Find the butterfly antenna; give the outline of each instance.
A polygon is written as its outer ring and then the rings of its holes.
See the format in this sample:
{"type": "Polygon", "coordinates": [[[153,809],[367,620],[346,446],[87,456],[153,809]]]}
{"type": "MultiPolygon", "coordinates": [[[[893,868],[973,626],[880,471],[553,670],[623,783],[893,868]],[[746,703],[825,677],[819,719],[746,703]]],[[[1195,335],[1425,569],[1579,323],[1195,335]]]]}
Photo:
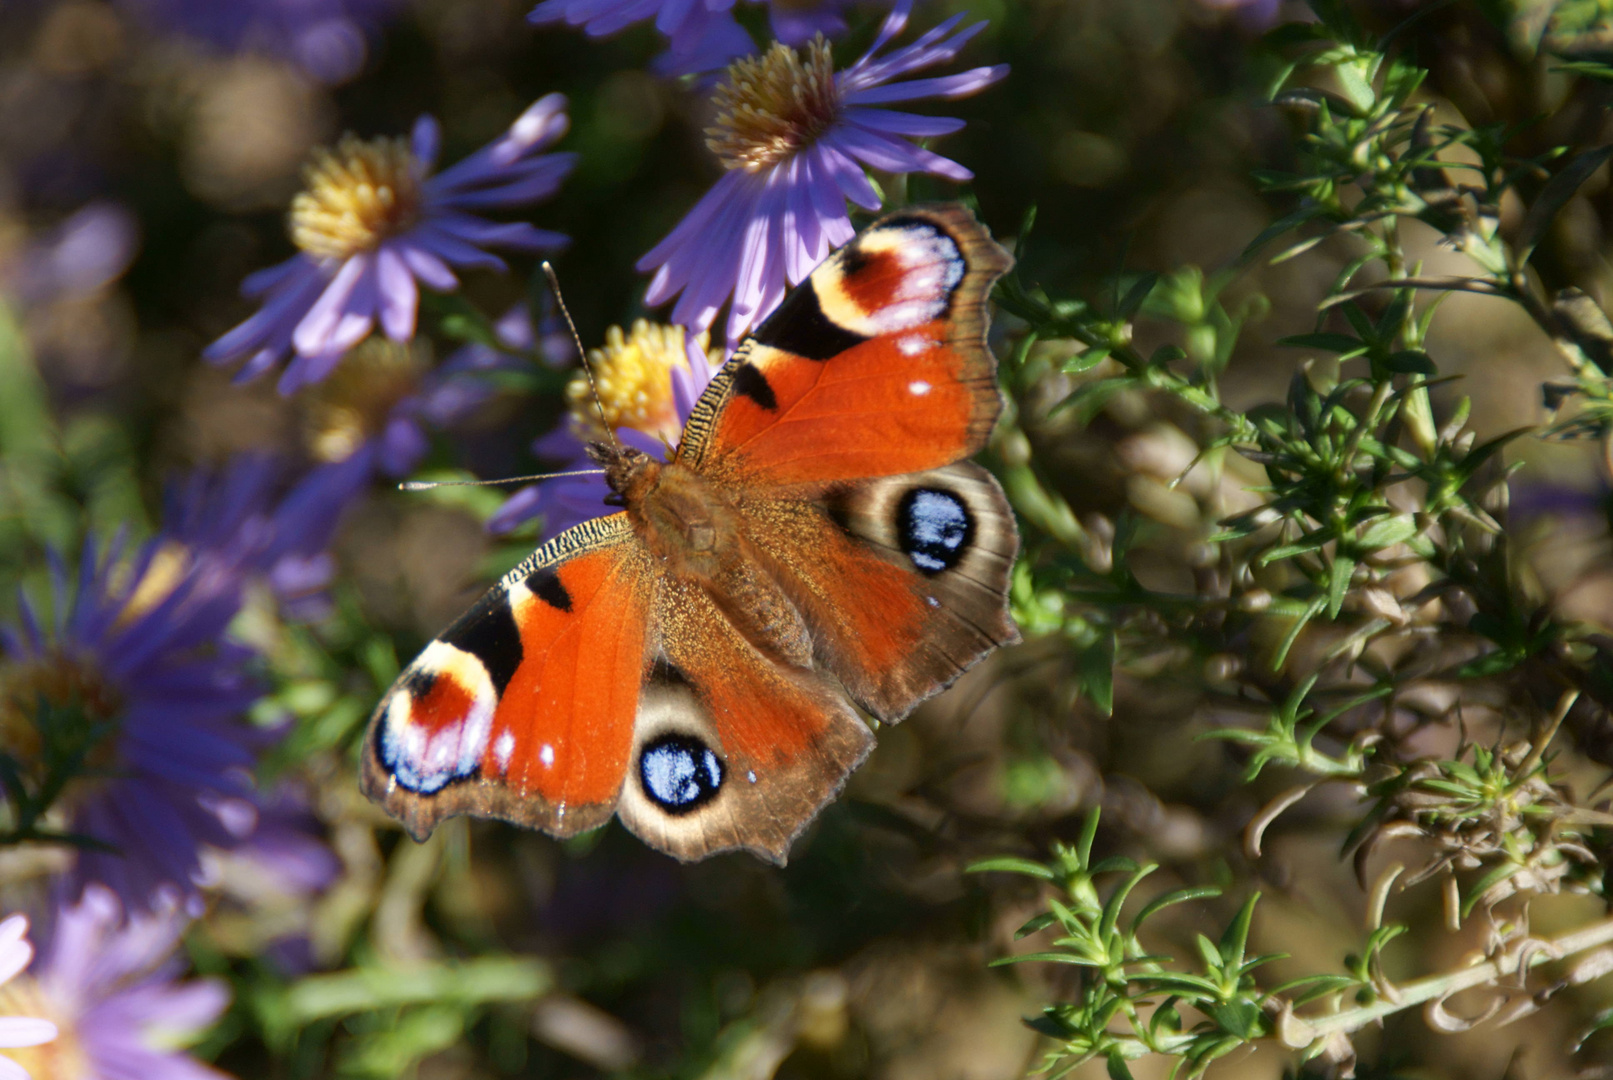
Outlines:
{"type": "Polygon", "coordinates": [[[603,427],[612,445],[620,450],[620,445],[607,418],[588,356],[562,295],[556,272],[546,259],[541,265],[560,310],[566,322],[578,352],[581,365],[587,377],[595,404],[603,427]]]}
{"type": "Polygon", "coordinates": [[[494,486],[575,476],[592,475],[604,475],[605,469],[585,469],[514,477],[492,480],[417,481],[404,481],[397,486],[400,491],[424,491],[447,486],[494,486]]]}

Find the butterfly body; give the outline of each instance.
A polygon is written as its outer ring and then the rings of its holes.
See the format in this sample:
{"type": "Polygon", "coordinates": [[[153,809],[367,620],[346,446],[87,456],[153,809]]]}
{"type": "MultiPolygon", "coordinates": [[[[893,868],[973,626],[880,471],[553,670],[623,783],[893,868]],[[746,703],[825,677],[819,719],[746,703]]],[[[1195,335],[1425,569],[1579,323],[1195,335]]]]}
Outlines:
{"type": "Polygon", "coordinates": [[[962,460],[983,444],[1000,409],[993,359],[984,344],[986,293],[1009,259],[961,207],[912,209],[880,220],[821,265],[735,353],[702,396],[668,462],[614,444],[593,446],[620,512],[582,524],[539,549],[421,654],[377,708],[363,746],[364,787],[421,838],[445,815],[495,816],[565,836],[600,824],[613,813],[649,843],[683,859],[741,847],[782,863],[792,840],[872,748],[872,734],[854,706],[892,723],[998,645],[1018,639],[1005,605],[1017,534],[1003,493],[985,470],[962,460]]]}

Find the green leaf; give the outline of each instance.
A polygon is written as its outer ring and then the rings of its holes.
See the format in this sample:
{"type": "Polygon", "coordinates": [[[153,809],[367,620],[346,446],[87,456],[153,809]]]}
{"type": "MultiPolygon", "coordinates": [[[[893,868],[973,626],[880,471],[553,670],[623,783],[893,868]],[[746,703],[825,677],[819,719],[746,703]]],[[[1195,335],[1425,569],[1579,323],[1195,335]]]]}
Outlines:
{"type": "Polygon", "coordinates": [[[1520,267],[1527,263],[1552,222],[1585,182],[1613,155],[1613,143],[1580,153],[1548,182],[1530,207],[1520,228],[1517,244],[1517,262],[1520,267]]]}
{"type": "Polygon", "coordinates": [[[1281,670],[1285,663],[1289,653],[1305,626],[1326,606],[1327,600],[1326,596],[1318,596],[1311,601],[1304,611],[1297,616],[1282,641],[1272,661],[1272,670],[1281,670]]]}
{"type": "Polygon", "coordinates": [[[1045,1013],[1041,1016],[1030,1018],[1024,1020],[1025,1025],[1040,1033],[1056,1039],[1068,1039],[1074,1032],[1073,1028],[1054,1015],[1045,1013]]]}
{"type": "Polygon", "coordinates": [[[1227,969],[1237,969],[1243,965],[1248,936],[1251,928],[1253,913],[1261,894],[1257,892],[1251,895],[1224,932],[1218,944],[1218,948],[1223,962],[1227,969]]]}
{"type": "Polygon", "coordinates": [[[1369,348],[1368,344],[1355,337],[1340,333],[1320,332],[1289,336],[1278,339],[1278,345],[1300,348],[1318,349],[1353,356],[1365,352],[1369,348]]]}
{"type": "Polygon", "coordinates": [[[1061,963],[1087,967],[1101,966],[1096,961],[1064,952],[1054,952],[1049,951],[1000,957],[990,962],[989,967],[997,967],[1029,962],[1040,962],[1061,963]]]}
{"type": "Polygon", "coordinates": [[[1357,542],[1358,547],[1367,551],[1375,551],[1410,539],[1418,534],[1419,528],[1413,515],[1409,513],[1380,518],[1372,523],[1360,536],[1357,542]]]}
{"type": "Polygon", "coordinates": [[[1075,848],[1075,852],[1081,866],[1086,867],[1090,865],[1091,850],[1094,842],[1099,823],[1101,812],[1101,806],[1095,804],[1084,820],[1075,848]]]}
{"type": "Polygon", "coordinates": [[[1107,1074],[1110,1080],[1135,1080],[1120,1052],[1116,1050],[1111,1052],[1107,1055],[1106,1062],[1107,1074]]]}
{"type": "MultiPolygon", "coordinates": [[[[1183,888],[1166,892],[1148,903],[1131,922],[1131,930],[1134,935],[1146,921],[1161,910],[1169,906],[1198,899],[1206,899],[1221,896],[1222,890],[1213,886],[1200,886],[1183,888]]],[[[1217,732],[1209,734],[1221,734],[1217,732]]]]}
{"type": "Polygon", "coordinates": [[[1245,1041],[1257,1038],[1265,1033],[1261,1022],[1262,1012],[1258,1005],[1247,1000],[1208,1006],[1205,1011],[1222,1029],[1245,1041]]]}
{"type": "Polygon", "coordinates": [[[1016,940],[1026,937],[1048,927],[1056,921],[1055,916],[1049,912],[1044,912],[1033,917],[1025,922],[1021,927],[1017,929],[1014,936],[1016,940]]]}
{"type": "Polygon", "coordinates": [[[1329,567],[1328,618],[1337,619],[1342,609],[1342,605],[1347,595],[1356,564],[1354,559],[1336,552],[1329,567]]]}
{"type": "Polygon", "coordinates": [[[1399,374],[1410,374],[1432,376],[1437,374],[1437,367],[1427,353],[1420,350],[1402,350],[1394,353],[1386,360],[1384,366],[1388,371],[1399,374]]]}
{"type": "Polygon", "coordinates": [[[1089,701],[1105,716],[1111,716],[1113,712],[1113,674],[1116,652],[1116,634],[1113,626],[1104,626],[1093,644],[1083,651],[1079,661],[1081,686],[1089,701]]]}
{"type": "Polygon", "coordinates": [[[1148,272],[1139,277],[1129,288],[1119,304],[1118,317],[1128,322],[1142,306],[1159,282],[1160,277],[1158,273],[1148,272]]]}
{"type": "Polygon", "coordinates": [[[1051,881],[1056,879],[1055,872],[1048,867],[1023,858],[1004,856],[975,862],[964,869],[966,873],[1002,872],[1023,874],[1051,881]]]}
{"type": "Polygon", "coordinates": [[[1060,366],[1061,373],[1069,374],[1077,374],[1085,372],[1096,366],[1111,355],[1111,348],[1107,346],[1093,346],[1080,353],[1074,355],[1064,361],[1060,366]]]}
{"type": "Polygon", "coordinates": [[[1117,925],[1121,909],[1132,890],[1145,878],[1158,868],[1156,864],[1145,864],[1132,873],[1129,878],[1118,887],[1105,903],[1099,920],[1098,929],[1101,936],[1106,939],[1112,935],[1117,925]]]}
{"type": "Polygon", "coordinates": [[[1377,98],[1376,92],[1354,63],[1343,63],[1334,68],[1342,92],[1356,110],[1358,115],[1365,115],[1371,112],[1377,98]]]}

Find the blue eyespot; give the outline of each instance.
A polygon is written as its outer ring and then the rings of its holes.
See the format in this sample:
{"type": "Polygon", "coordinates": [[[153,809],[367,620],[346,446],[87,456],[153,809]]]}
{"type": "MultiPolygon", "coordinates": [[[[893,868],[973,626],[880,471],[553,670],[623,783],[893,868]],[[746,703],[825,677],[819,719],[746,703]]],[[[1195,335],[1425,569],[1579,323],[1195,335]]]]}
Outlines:
{"type": "Polygon", "coordinates": [[[900,501],[897,514],[898,537],[903,549],[920,570],[932,574],[952,569],[968,549],[972,538],[974,524],[964,501],[955,493],[943,489],[916,488],[907,492],[900,501]]]}
{"type": "Polygon", "coordinates": [[[650,742],[640,754],[639,771],[643,790],[650,800],[670,814],[678,815],[693,811],[715,797],[724,781],[724,767],[718,755],[698,739],[688,735],[665,734],[650,742]]]}

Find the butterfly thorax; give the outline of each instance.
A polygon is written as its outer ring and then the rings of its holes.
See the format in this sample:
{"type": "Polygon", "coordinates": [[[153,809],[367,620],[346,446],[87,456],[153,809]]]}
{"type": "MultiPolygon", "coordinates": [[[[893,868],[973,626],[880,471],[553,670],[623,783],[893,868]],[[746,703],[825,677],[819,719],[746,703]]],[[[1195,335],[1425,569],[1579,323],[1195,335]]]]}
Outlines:
{"type": "Polygon", "coordinates": [[[613,490],[612,502],[623,506],[648,548],[662,559],[672,573],[707,578],[715,571],[719,543],[732,537],[731,521],[733,512],[726,499],[696,472],[675,462],[661,462],[634,448],[594,443],[589,453],[604,466],[608,486],[613,490]]]}
{"type": "Polygon", "coordinates": [[[748,539],[740,515],[725,491],[708,477],[676,461],[661,462],[629,447],[596,445],[589,450],[604,467],[615,501],[622,505],[644,545],[659,562],[662,572],[685,588],[695,588],[724,613],[729,623],[753,646],[778,662],[801,668],[811,663],[811,641],[798,610],[763,566],[760,553],[748,539]]]}

